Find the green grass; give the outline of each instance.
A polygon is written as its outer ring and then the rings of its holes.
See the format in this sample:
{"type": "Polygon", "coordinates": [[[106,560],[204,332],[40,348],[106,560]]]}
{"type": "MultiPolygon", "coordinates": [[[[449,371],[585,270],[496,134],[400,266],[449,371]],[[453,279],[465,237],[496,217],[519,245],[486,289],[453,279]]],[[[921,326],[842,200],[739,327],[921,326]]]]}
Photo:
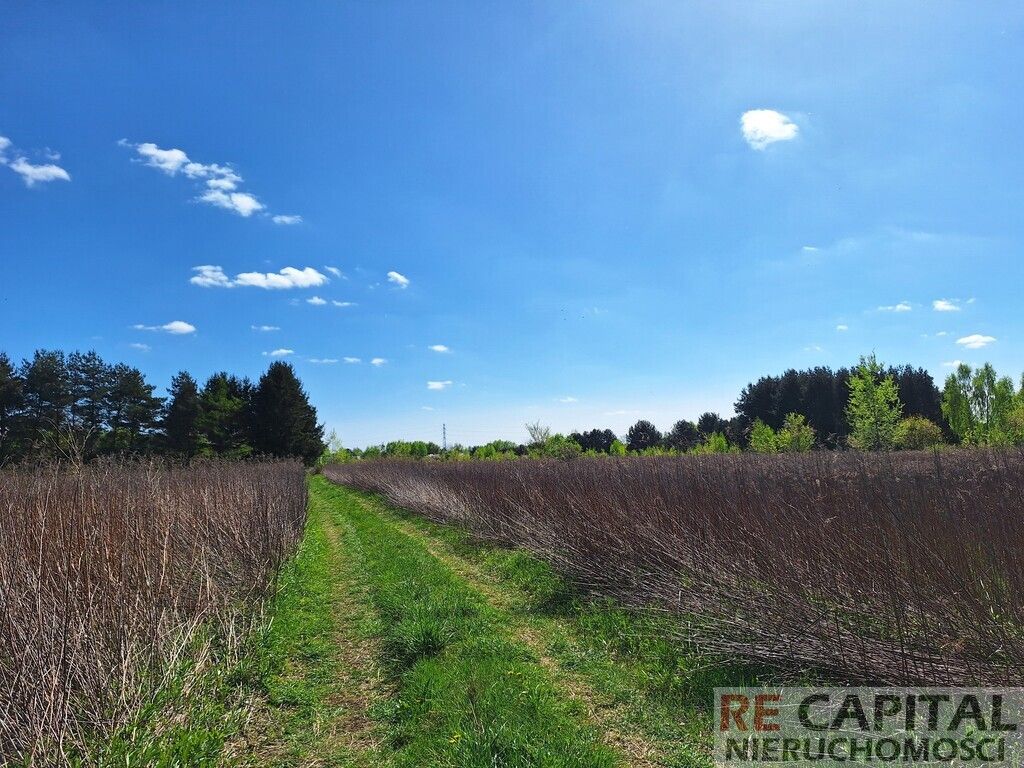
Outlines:
{"type": "MultiPolygon", "coordinates": [[[[708,656],[684,641],[680,619],[663,614],[622,608],[611,601],[588,599],[574,591],[550,566],[524,551],[507,549],[481,543],[458,526],[436,524],[394,508],[389,514],[477,570],[490,588],[498,590],[523,623],[543,639],[547,649],[566,673],[580,678],[616,709],[611,725],[641,734],[656,750],[664,766],[711,766],[713,688],[755,684],[770,672],[708,656]]],[[[386,504],[373,496],[363,496],[382,507],[386,504]]]]}
{"type": "Polygon", "coordinates": [[[409,536],[371,507],[364,506],[359,495],[315,477],[312,482],[313,495],[330,501],[340,523],[351,532],[358,564],[365,575],[371,600],[380,617],[380,632],[387,663],[396,683],[395,697],[387,711],[394,765],[475,768],[545,766],[553,768],[600,768],[619,764],[613,751],[599,743],[596,731],[585,722],[579,705],[559,694],[540,665],[524,645],[515,640],[502,613],[433,556],[419,539],[409,536]]]}

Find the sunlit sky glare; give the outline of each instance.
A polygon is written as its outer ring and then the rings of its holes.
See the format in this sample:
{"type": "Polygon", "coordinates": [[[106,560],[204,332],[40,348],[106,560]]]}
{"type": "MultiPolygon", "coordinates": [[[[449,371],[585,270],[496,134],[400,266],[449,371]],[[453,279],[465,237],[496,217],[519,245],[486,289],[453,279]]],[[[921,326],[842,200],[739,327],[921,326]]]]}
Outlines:
{"type": "Polygon", "coordinates": [[[201,379],[221,369],[256,378],[273,358],[293,362],[324,422],[349,446],[411,437],[465,442],[525,438],[524,422],[540,420],[557,430],[606,426],[621,433],[640,417],[663,427],[710,409],[727,414],[744,383],[792,367],[848,365],[873,349],[884,362],[914,363],[943,378],[955,361],[988,362],[1017,379],[1024,368],[1021,184],[1024,177],[1024,4],[1007,2],[534,2],[98,3],[8,3],[0,36],[0,347],[17,360],[38,348],[88,349],[140,367],[162,390],[180,368],[201,379]]]}

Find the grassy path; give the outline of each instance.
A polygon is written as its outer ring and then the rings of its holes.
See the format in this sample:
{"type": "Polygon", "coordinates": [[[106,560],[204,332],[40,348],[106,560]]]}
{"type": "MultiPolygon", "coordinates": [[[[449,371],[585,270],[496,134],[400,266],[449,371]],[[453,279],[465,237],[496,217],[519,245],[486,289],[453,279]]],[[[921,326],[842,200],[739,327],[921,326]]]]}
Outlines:
{"type": "Polygon", "coordinates": [[[724,681],[669,639],[671,627],[663,620],[578,601],[546,566],[523,553],[477,545],[456,528],[436,525],[390,509],[374,498],[313,477],[308,531],[297,555],[282,574],[273,623],[258,658],[256,679],[263,694],[241,736],[232,742],[223,762],[227,765],[468,768],[709,766],[709,718],[702,704],[710,686],[724,681]]]}

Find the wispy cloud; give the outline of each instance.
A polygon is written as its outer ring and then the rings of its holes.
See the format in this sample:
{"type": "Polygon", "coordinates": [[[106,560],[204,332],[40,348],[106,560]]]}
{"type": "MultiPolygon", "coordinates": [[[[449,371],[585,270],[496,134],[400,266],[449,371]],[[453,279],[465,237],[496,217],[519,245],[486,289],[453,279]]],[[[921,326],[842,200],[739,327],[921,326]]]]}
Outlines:
{"type": "Polygon", "coordinates": [[[190,283],[206,288],[256,287],[266,289],[284,289],[317,287],[330,282],[327,277],[312,267],[307,267],[301,270],[293,267],[286,267],[275,273],[249,272],[240,273],[233,279],[229,278],[220,265],[202,265],[191,268],[195,274],[190,279],[190,283]]]}
{"type": "Polygon", "coordinates": [[[356,303],[348,301],[344,301],[332,300],[331,302],[333,306],[343,308],[351,307],[356,305],[356,303]]]}
{"type": "Polygon", "coordinates": [[[333,275],[338,278],[344,278],[342,271],[338,268],[334,266],[325,266],[324,269],[329,272],[333,275]]]}
{"type": "MultiPolygon", "coordinates": [[[[152,142],[132,143],[122,139],[117,143],[135,150],[139,162],[173,177],[180,174],[202,184],[195,200],[223,209],[231,211],[247,219],[256,213],[266,213],[266,207],[254,193],[238,190],[244,179],[230,164],[202,163],[192,160],[185,151],[177,148],[164,149],[152,142]]],[[[276,224],[298,224],[303,220],[299,215],[274,215],[271,220],[276,224]]]]}
{"type": "MultiPolygon", "coordinates": [[[[14,146],[9,138],[0,135],[0,165],[5,165],[20,176],[28,188],[36,185],[57,180],[71,181],[70,174],[63,168],[53,163],[33,164],[22,152],[14,152],[14,159],[9,159],[8,152],[14,146]]],[[[46,151],[47,159],[55,160],[60,158],[59,154],[46,151]]]]}
{"type": "Polygon", "coordinates": [[[279,331],[281,327],[270,325],[251,325],[252,330],[260,332],[270,332],[279,331]]]}
{"type": "Polygon", "coordinates": [[[893,312],[897,313],[908,312],[912,310],[912,305],[908,302],[902,301],[894,305],[887,305],[879,306],[876,310],[883,312],[893,312]]]}
{"type": "Polygon", "coordinates": [[[763,150],[770,144],[781,141],[787,141],[796,138],[799,132],[799,127],[786,115],[777,111],[769,109],[755,109],[744,112],[740,119],[742,134],[749,146],[756,150],[763,150]]]}
{"type": "Polygon", "coordinates": [[[967,336],[957,339],[956,344],[960,345],[968,349],[981,349],[997,341],[996,337],[979,334],[972,334],[967,336]]]}
{"type": "Polygon", "coordinates": [[[445,380],[441,381],[427,381],[427,390],[438,391],[448,389],[454,383],[450,380],[445,380]]]}
{"type": "Polygon", "coordinates": [[[803,350],[806,352],[815,352],[815,353],[823,351],[823,347],[818,344],[811,344],[804,347],[803,350]]]}
{"type": "Polygon", "coordinates": [[[370,360],[370,364],[377,367],[380,367],[384,365],[388,362],[387,359],[379,357],[375,357],[370,360]]]}
{"type": "Polygon", "coordinates": [[[361,363],[361,358],[357,357],[347,356],[342,358],[344,363],[349,364],[357,364],[361,363]]]}
{"type": "Polygon", "coordinates": [[[942,366],[946,367],[955,368],[962,364],[964,362],[956,358],[956,360],[942,362],[942,366]]]}
{"type": "Polygon", "coordinates": [[[429,350],[439,353],[451,353],[451,349],[447,346],[443,344],[435,344],[428,347],[429,350]]]}
{"type": "Polygon", "coordinates": [[[194,325],[180,320],[175,320],[163,325],[152,326],[141,324],[134,325],[133,328],[137,330],[156,331],[164,332],[175,335],[182,335],[194,333],[197,329],[194,325]]]}
{"type": "Polygon", "coordinates": [[[131,348],[143,352],[148,352],[152,350],[149,344],[135,342],[128,345],[131,348]]]}
{"type": "Polygon", "coordinates": [[[339,359],[329,358],[309,358],[308,362],[315,364],[335,364],[339,362],[339,359]]]}
{"type": "Polygon", "coordinates": [[[312,305],[319,306],[326,305],[328,302],[318,296],[314,296],[307,299],[306,298],[306,302],[312,305]]]}
{"type": "Polygon", "coordinates": [[[845,324],[838,324],[835,329],[836,331],[841,332],[845,332],[849,330],[849,326],[845,324]]]}
{"type": "Polygon", "coordinates": [[[961,307],[958,305],[957,300],[937,299],[932,302],[933,310],[940,312],[952,312],[961,311],[961,307]]]}
{"type": "Polygon", "coordinates": [[[395,271],[389,271],[387,274],[387,280],[402,289],[407,288],[411,281],[405,276],[395,271]]]}
{"type": "Polygon", "coordinates": [[[287,348],[279,348],[273,350],[269,352],[264,351],[262,356],[275,357],[282,357],[289,356],[295,354],[294,350],[287,348]]]}
{"type": "Polygon", "coordinates": [[[577,398],[572,396],[567,396],[558,399],[558,402],[568,404],[579,402],[577,398]]]}

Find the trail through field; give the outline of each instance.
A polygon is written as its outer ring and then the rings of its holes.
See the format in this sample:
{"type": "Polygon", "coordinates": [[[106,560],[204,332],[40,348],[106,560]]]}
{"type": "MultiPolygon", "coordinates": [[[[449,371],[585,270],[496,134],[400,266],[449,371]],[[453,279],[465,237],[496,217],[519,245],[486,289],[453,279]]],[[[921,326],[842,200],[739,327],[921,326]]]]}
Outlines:
{"type": "Polygon", "coordinates": [[[317,478],[312,479],[309,528],[292,568],[282,576],[261,699],[241,737],[232,744],[227,764],[251,766],[442,766],[476,768],[544,766],[582,768],[708,765],[702,723],[679,723],[680,710],[655,706],[638,681],[650,670],[630,669],[629,661],[579,641],[579,629],[548,610],[547,577],[517,553],[473,547],[456,531],[394,512],[375,499],[317,478]]]}

